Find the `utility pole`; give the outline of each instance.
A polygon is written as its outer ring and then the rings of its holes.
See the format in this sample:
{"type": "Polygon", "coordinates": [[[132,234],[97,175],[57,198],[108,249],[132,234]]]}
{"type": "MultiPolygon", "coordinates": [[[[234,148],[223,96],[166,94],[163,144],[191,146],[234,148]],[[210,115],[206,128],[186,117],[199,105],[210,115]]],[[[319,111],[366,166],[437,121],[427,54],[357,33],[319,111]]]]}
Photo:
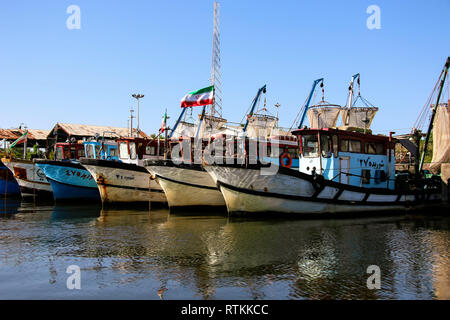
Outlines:
{"type": "Polygon", "coordinates": [[[137,112],[138,112],[137,115],[137,134],[139,134],[140,130],[139,123],[140,125],[139,118],[139,100],[145,96],[142,94],[132,94],[132,97],[136,99],[137,101],[137,109],[138,107],[137,112]]]}
{"type": "Polygon", "coordinates": [[[133,118],[136,118],[133,115],[134,109],[133,111],[133,107],[131,107],[130,112],[130,137],[133,137],[133,118]]]}

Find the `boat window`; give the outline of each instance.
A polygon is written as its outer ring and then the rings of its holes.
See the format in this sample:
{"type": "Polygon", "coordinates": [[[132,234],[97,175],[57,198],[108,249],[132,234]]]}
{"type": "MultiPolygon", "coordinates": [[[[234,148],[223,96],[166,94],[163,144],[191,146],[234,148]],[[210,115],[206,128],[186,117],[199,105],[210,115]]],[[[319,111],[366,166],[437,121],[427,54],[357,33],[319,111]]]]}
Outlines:
{"type": "Polygon", "coordinates": [[[76,149],[75,147],[71,147],[70,150],[70,156],[67,158],[72,159],[76,159],[76,154],[77,156],[76,149]]]}
{"type": "Polygon", "coordinates": [[[127,142],[120,142],[119,144],[119,148],[120,158],[124,159],[128,159],[129,155],[128,151],[128,147],[127,142]]]}
{"type": "Polygon", "coordinates": [[[95,158],[97,159],[101,159],[101,151],[102,149],[100,145],[96,145],[94,146],[95,150],[95,158]]]}
{"type": "Polygon", "coordinates": [[[143,143],[138,143],[137,152],[138,158],[141,159],[143,158],[144,150],[144,148],[143,143]]]}
{"type": "Polygon", "coordinates": [[[64,154],[63,159],[69,159],[71,158],[70,153],[70,149],[69,147],[65,147],[64,149],[63,147],[63,152],[64,154]]]}
{"type": "Polygon", "coordinates": [[[342,139],[341,141],[340,150],[342,152],[349,152],[362,153],[362,146],[361,141],[357,140],[342,139]]]}
{"type": "Polygon", "coordinates": [[[63,149],[62,147],[58,147],[56,148],[55,159],[58,160],[63,160],[64,158],[63,153],[63,149]]]}
{"type": "Polygon", "coordinates": [[[108,156],[111,157],[116,157],[117,155],[117,149],[114,147],[110,147],[108,151],[108,156]]]}
{"type": "Polygon", "coordinates": [[[83,148],[79,148],[78,151],[78,158],[81,158],[85,156],[85,153],[83,148]]]}
{"type": "MultiPolygon", "coordinates": [[[[189,147],[190,146],[183,143],[182,146],[182,159],[187,163],[191,162],[191,151],[189,147]]],[[[211,151],[211,156],[214,156],[215,154],[214,150],[211,151]]]]}
{"type": "Polygon", "coordinates": [[[129,145],[130,155],[130,159],[136,159],[136,144],[134,142],[130,142],[129,145]]]}
{"type": "Polygon", "coordinates": [[[383,151],[383,143],[370,142],[366,142],[365,145],[365,152],[369,154],[384,154],[383,151]]]}
{"type": "Polygon", "coordinates": [[[333,148],[333,152],[335,157],[338,157],[338,137],[337,135],[333,135],[332,138],[333,148]]]}
{"type": "Polygon", "coordinates": [[[327,157],[325,158],[331,157],[331,144],[330,137],[327,135],[320,135],[321,149],[322,157],[327,157]]]}
{"type": "Polygon", "coordinates": [[[303,135],[302,138],[303,156],[308,157],[317,157],[318,155],[318,139],[317,135],[303,135]]]}
{"type": "Polygon", "coordinates": [[[91,159],[94,158],[93,145],[87,145],[85,146],[86,152],[86,157],[91,159]]]}
{"type": "Polygon", "coordinates": [[[150,146],[146,146],[146,151],[145,153],[149,155],[155,156],[156,154],[156,147],[150,146]]]}

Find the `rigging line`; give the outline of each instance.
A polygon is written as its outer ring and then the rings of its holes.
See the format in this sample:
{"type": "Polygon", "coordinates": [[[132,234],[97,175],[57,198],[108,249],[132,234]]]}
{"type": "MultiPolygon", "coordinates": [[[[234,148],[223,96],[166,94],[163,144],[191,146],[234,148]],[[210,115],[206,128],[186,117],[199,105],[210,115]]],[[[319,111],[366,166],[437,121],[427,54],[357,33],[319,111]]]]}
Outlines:
{"type": "MultiPolygon", "coordinates": [[[[435,93],[437,87],[444,71],[441,71],[441,72],[437,80],[433,89],[430,94],[430,95],[422,109],[419,114],[419,116],[418,118],[413,125],[413,129],[414,128],[418,129],[420,124],[422,126],[427,113],[428,113],[428,106],[430,103],[435,93]]],[[[411,133],[413,133],[412,130],[411,133]]]]}
{"type": "Polygon", "coordinates": [[[307,96],[306,98],[296,117],[295,117],[294,121],[289,129],[290,132],[295,125],[296,127],[296,125],[299,120],[301,114],[302,114],[307,102],[308,98],[307,96]]]}
{"type": "Polygon", "coordinates": [[[427,112],[428,114],[429,109],[428,107],[432,100],[435,94],[437,86],[442,75],[442,71],[430,95],[428,99],[422,109],[419,115],[419,117],[416,121],[414,125],[414,126],[419,127],[417,126],[422,125],[423,122],[426,117],[427,112]]]}

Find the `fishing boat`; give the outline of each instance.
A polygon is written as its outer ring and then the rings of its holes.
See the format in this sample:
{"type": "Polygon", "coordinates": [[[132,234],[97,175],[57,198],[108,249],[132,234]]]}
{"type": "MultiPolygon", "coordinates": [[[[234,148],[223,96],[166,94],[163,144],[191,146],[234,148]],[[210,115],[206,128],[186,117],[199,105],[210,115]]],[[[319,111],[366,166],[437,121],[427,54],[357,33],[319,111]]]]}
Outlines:
{"type": "Polygon", "coordinates": [[[136,137],[129,137],[117,139],[119,161],[112,161],[101,159],[90,159],[84,158],[80,160],[81,165],[89,171],[97,185],[102,203],[106,205],[135,204],[149,204],[149,202],[166,203],[167,201],[161,186],[155,181],[150,179],[150,173],[143,166],[144,159],[162,159],[163,150],[161,141],[154,139],[148,139],[136,137]]]}
{"type": "Polygon", "coordinates": [[[21,193],[20,192],[20,188],[18,183],[11,171],[0,161],[0,197],[20,197],[21,193]]]}
{"type": "Polygon", "coordinates": [[[1,160],[8,169],[13,173],[15,178],[20,186],[21,194],[27,196],[36,196],[42,198],[52,198],[53,196],[52,188],[43,171],[39,168],[30,160],[10,158],[2,158],[1,160]]]}
{"type": "MultiPolygon", "coordinates": [[[[225,209],[225,201],[215,182],[203,167],[203,151],[219,144],[224,154],[220,156],[231,157],[236,156],[238,149],[237,137],[242,136],[249,132],[252,136],[265,135],[272,130],[276,122],[277,118],[255,110],[262,94],[266,92],[266,86],[262,86],[258,91],[251,105],[244,127],[233,127],[226,124],[226,120],[220,117],[216,117],[211,114],[201,115],[196,134],[189,136],[172,136],[177,130],[186,109],[183,110],[175,125],[170,138],[169,147],[170,151],[178,150],[172,158],[164,160],[146,160],[144,164],[147,170],[152,174],[152,178],[157,180],[165,192],[169,207],[171,211],[184,210],[208,210],[212,208],[216,210],[225,209]]],[[[212,99],[205,99],[207,103],[212,99]]],[[[196,103],[201,103],[197,99],[196,103]]]]}
{"type": "MultiPolygon", "coordinates": [[[[293,170],[282,166],[274,167],[275,163],[265,164],[260,161],[261,155],[257,153],[255,161],[247,157],[243,163],[205,165],[205,168],[218,186],[224,197],[229,215],[265,213],[308,215],[330,215],[348,213],[395,211],[399,212],[441,204],[441,184],[431,179],[418,179],[408,185],[395,183],[395,140],[391,136],[375,135],[370,132],[370,125],[378,109],[359,95],[354,101],[354,81],[359,84],[359,73],[351,78],[347,107],[340,108],[336,105],[323,104],[309,110],[309,104],[318,84],[323,85],[323,79],[316,80],[304,107],[299,127],[291,133],[298,138],[299,169],[293,170]],[[342,116],[342,126],[335,128],[336,112],[342,116]],[[314,127],[308,128],[302,125],[307,114],[314,127]],[[364,107],[354,106],[357,100],[364,102],[364,107]],[[267,174],[267,169],[270,165],[272,174],[267,174]],[[317,118],[319,114],[324,122],[317,118]]],[[[445,66],[448,71],[450,59],[445,66]]]]}
{"type": "Polygon", "coordinates": [[[100,196],[97,184],[90,173],[79,163],[79,159],[83,157],[95,159],[118,160],[117,144],[113,143],[94,141],[86,141],[82,143],[57,143],[55,146],[55,160],[35,159],[36,166],[44,172],[51,185],[55,202],[59,202],[78,201],[78,200],[100,202],[100,196]]]}

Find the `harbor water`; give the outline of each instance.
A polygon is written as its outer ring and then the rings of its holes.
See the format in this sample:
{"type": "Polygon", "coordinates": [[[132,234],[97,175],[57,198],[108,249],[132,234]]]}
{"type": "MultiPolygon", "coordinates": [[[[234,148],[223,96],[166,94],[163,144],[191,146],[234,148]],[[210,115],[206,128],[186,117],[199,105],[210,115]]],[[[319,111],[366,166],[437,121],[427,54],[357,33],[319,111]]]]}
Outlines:
{"type": "Polygon", "coordinates": [[[172,214],[166,209],[140,210],[103,210],[97,206],[71,206],[37,205],[27,201],[0,200],[0,299],[330,299],[450,299],[450,218],[426,212],[413,215],[336,219],[259,219],[229,218],[221,213],[195,214],[172,214]],[[373,274],[367,270],[371,266],[378,266],[380,271],[380,289],[368,288],[368,279],[373,274]],[[70,288],[71,266],[79,269],[79,288],[70,288]]]}

